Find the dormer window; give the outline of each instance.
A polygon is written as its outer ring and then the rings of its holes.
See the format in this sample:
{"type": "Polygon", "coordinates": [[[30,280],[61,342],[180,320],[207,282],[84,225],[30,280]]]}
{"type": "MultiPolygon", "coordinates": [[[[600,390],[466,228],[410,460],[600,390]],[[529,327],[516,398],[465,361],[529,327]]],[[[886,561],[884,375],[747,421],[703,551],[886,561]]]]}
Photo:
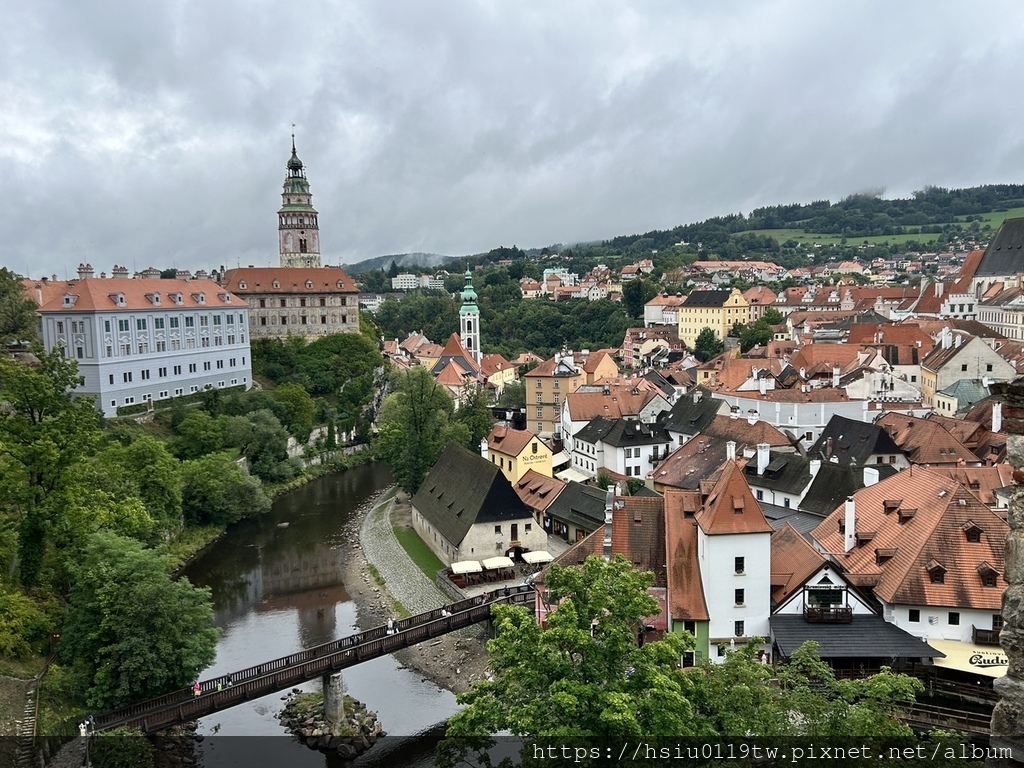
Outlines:
{"type": "Polygon", "coordinates": [[[944,580],[947,569],[937,561],[933,559],[927,563],[925,567],[928,572],[931,584],[935,584],[939,585],[944,584],[944,580]]]}
{"type": "Polygon", "coordinates": [[[982,530],[973,520],[969,520],[962,526],[966,539],[966,541],[972,543],[980,543],[981,541],[982,530]]]}
{"type": "Polygon", "coordinates": [[[64,294],[63,299],[63,306],[68,307],[74,306],[77,301],[78,297],[76,295],[68,294],[64,294]]]}
{"type": "Polygon", "coordinates": [[[159,293],[154,293],[150,294],[146,294],[146,298],[155,306],[160,306],[161,302],[161,298],[159,293]]]}
{"type": "Polygon", "coordinates": [[[996,587],[997,585],[999,573],[987,562],[982,562],[976,569],[981,578],[982,584],[985,587],[996,587]]]}
{"type": "Polygon", "coordinates": [[[898,500],[883,500],[883,513],[887,515],[897,510],[901,507],[902,503],[902,499],[898,500]]]}
{"type": "Polygon", "coordinates": [[[125,297],[123,293],[120,292],[115,294],[110,294],[109,297],[115,305],[120,306],[125,306],[125,297]]]}
{"type": "Polygon", "coordinates": [[[877,548],[875,551],[875,557],[876,565],[882,565],[897,555],[898,549],[894,548],[877,548]]]}
{"type": "Polygon", "coordinates": [[[343,281],[342,280],[338,280],[336,284],[338,289],[343,289],[344,285],[343,281]]]}
{"type": "Polygon", "coordinates": [[[218,298],[224,303],[231,303],[231,294],[227,293],[218,294],[218,298]]]}
{"type": "Polygon", "coordinates": [[[176,292],[168,295],[176,305],[182,305],[183,301],[183,294],[180,292],[176,292]]]}
{"type": "Polygon", "coordinates": [[[313,283],[310,279],[305,282],[305,286],[308,290],[313,288],[313,283]]]}
{"type": "Polygon", "coordinates": [[[198,303],[205,306],[205,293],[200,292],[198,293],[191,294],[191,297],[198,303]]]}
{"type": "Polygon", "coordinates": [[[280,287],[280,283],[279,281],[275,279],[272,283],[272,287],[275,289],[279,289],[280,287]]]}
{"type": "Polygon", "coordinates": [[[243,290],[247,290],[247,285],[246,281],[242,280],[240,280],[238,286],[239,284],[239,289],[243,290]]]}
{"type": "Polygon", "coordinates": [[[918,511],[916,508],[906,509],[901,508],[897,511],[899,524],[902,525],[916,517],[918,511]]]}

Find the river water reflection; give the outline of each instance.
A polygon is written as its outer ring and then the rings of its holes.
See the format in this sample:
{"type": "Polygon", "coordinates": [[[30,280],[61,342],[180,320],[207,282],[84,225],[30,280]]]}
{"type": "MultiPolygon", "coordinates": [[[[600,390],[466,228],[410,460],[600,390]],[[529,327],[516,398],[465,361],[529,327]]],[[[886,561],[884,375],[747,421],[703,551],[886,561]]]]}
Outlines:
{"type": "MultiPolygon", "coordinates": [[[[276,500],[268,515],[233,526],[228,534],[187,567],[186,574],[193,583],[212,588],[216,624],[221,631],[215,663],[202,674],[203,678],[228,673],[356,632],[356,608],[343,587],[340,564],[351,548],[351,529],[344,531],[354,512],[393,480],[385,465],[371,464],[320,478],[276,500]]],[[[440,724],[457,709],[454,696],[407,669],[389,655],[344,671],[347,691],[377,713],[388,735],[351,766],[431,766],[434,747],[441,734],[440,724]],[[391,736],[415,736],[403,740],[391,736]]],[[[292,740],[276,720],[286,691],[243,704],[201,720],[199,732],[207,736],[202,746],[206,768],[237,766],[341,766],[341,761],[307,749],[292,740]]],[[[312,681],[301,688],[317,691],[320,681],[312,681]]]]}

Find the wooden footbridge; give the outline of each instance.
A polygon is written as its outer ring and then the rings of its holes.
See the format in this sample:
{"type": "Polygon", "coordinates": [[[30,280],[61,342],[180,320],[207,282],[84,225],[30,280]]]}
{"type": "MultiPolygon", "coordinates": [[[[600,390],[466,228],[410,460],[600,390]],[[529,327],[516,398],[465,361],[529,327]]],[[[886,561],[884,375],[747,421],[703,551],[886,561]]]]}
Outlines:
{"type": "Polygon", "coordinates": [[[191,686],[99,716],[95,721],[95,730],[101,731],[119,727],[139,729],[148,734],[200,718],[237,705],[355,665],[489,619],[492,605],[506,603],[533,603],[534,587],[523,585],[494,591],[394,622],[390,635],[384,625],[226,675],[200,681],[201,693],[197,696],[191,686]]]}

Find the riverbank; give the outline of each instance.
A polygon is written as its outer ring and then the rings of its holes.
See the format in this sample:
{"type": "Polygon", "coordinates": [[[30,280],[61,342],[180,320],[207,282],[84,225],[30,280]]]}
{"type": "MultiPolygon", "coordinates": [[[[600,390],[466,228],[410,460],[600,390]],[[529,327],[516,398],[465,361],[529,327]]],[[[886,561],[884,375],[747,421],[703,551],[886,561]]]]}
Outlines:
{"type": "MultiPolygon", "coordinates": [[[[400,492],[382,494],[350,519],[346,526],[346,538],[350,543],[344,559],[343,574],[346,590],[357,607],[360,630],[385,623],[388,617],[399,619],[398,604],[412,614],[432,609],[450,601],[430,581],[411,560],[394,537],[392,526],[411,528],[411,512],[408,495],[400,492]],[[375,579],[371,572],[371,565],[381,579],[375,579]]],[[[475,681],[486,679],[488,674],[485,631],[481,625],[434,639],[395,653],[399,662],[441,687],[456,693],[467,692],[475,681]]]]}

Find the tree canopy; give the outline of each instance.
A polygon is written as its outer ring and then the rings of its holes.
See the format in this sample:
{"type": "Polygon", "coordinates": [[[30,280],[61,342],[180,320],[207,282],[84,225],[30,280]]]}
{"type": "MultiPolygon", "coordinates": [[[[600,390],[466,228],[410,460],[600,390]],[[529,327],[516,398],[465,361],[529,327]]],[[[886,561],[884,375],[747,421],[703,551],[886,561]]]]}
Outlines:
{"type": "Polygon", "coordinates": [[[694,352],[697,357],[703,361],[705,361],[717,356],[724,350],[724,343],[719,339],[714,331],[710,327],[705,327],[699,334],[694,343],[694,352]]]}
{"type": "Polygon", "coordinates": [[[213,615],[209,590],[194,587],[186,578],[171,580],[165,559],[134,540],[106,532],[92,534],[75,569],[75,585],[71,593],[60,649],[61,659],[81,670],[88,684],[87,702],[96,708],[113,708],[187,686],[215,657],[217,632],[212,626],[213,615]]]}

